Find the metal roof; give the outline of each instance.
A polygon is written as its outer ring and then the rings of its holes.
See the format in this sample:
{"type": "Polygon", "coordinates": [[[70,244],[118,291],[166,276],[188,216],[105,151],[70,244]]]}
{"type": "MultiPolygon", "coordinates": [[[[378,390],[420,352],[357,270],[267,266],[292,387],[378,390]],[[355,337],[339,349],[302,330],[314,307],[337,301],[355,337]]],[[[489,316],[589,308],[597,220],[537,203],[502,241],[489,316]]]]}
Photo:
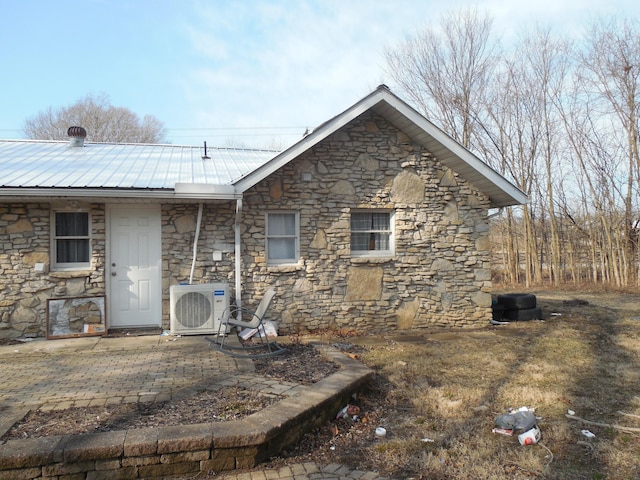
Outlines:
{"type": "Polygon", "coordinates": [[[0,160],[2,167],[0,187],[41,188],[103,188],[126,189],[174,189],[177,183],[228,185],[258,168],[278,153],[274,151],[227,148],[207,148],[207,155],[211,158],[203,159],[204,151],[202,147],[170,145],[89,143],[81,147],[73,147],[67,141],[2,140],[0,144],[0,160]]]}

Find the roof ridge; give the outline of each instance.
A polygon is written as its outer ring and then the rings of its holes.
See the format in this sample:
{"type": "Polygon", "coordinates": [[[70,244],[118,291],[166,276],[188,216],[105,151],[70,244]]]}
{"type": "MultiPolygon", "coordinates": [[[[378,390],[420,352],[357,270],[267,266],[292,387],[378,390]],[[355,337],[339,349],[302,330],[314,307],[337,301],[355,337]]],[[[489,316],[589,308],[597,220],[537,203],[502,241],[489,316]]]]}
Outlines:
{"type": "MultiPolygon", "coordinates": [[[[87,141],[83,146],[94,145],[99,145],[104,146],[108,145],[119,146],[136,146],[159,147],[191,148],[196,149],[203,149],[202,145],[192,145],[165,143],[146,143],[124,142],[105,142],[87,141]]],[[[265,152],[280,153],[282,149],[261,148],[253,147],[210,146],[208,144],[207,150],[230,151],[265,152]]],[[[39,143],[44,144],[48,143],[55,144],[68,144],[69,140],[37,139],[0,139],[0,143],[39,143]]]]}

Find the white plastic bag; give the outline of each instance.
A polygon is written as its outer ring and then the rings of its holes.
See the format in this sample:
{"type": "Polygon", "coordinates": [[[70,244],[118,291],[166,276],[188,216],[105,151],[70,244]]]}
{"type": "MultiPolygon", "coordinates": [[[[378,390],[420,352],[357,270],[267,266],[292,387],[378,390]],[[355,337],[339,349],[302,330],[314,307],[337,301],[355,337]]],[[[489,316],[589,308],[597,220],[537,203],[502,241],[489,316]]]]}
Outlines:
{"type": "Polygon", "coordinates": [[[275,322],[267,320],[263,322],[262,329],[262,333],[267,337],[276,337],[278,336],[277,331],[277,325],[275,322]]]}

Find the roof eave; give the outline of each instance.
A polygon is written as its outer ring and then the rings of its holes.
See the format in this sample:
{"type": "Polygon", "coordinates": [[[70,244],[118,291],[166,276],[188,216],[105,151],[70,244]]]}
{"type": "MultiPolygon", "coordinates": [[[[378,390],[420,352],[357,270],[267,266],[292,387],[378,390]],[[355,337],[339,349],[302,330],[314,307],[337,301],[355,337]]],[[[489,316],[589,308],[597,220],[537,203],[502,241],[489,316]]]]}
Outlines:
{"type": "Polygon", "coordinates": [[[242,193],[236,193],[234,189],[226,189],[193,190],[176,188],[172,189],[141,189],[133,188],[129,189],[117,188],[54,188],[32,187],[2,187],[0,191],[0,198],[9,199],[45,199],[68,198],[80,199],[85,198],[147,200],[210,200],[233,200],[242,198],[242,193]]]}

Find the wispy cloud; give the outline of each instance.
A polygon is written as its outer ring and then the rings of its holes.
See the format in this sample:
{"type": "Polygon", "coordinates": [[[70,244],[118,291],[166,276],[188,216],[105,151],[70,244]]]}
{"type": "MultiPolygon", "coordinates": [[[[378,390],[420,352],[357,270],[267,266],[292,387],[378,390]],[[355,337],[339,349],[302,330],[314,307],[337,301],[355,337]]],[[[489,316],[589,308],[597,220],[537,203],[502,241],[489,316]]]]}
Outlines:
{"type": "MultiPolygon", "coordinates": [[[[495,34],[510,42],[537,23],[556,29],[560,33],[577,32],[589,17],[620,14],[638,19],[640,6],[636,0],[542,0],[522,3],[509,0],[455,0],[446,3],[433,0],[183,0],[114,0],[85,2],[80,9],[61,8],[58,3],[44,2],[35,10],[30,2],[9,2],[3,6],[3,27],[0,31],[0,45],[11,45],[2,52],[7,71],[0,96],[0,130],[0,136],[15,136],[23,119],[49,107],[67,106],[88,93],[107,93],[115,105],[129,108],[140,115],[155,114],[169,130],[170,139],[176,143],[199,143],[208,131],[224,141],[223,132],[206,129],[297,126],[296,135],[327,120],[373,90],[380,82],[396,88],[385,74],[384,51],[427,27],[436,27],[443,13],[470,6],[493,15],[495,34]],[[198,133],[186,131],[198,127],[198,133]]],[[[264,144],[264,129],[260,138],[249,143],[264,144]]]]}
{"type": "Polygon", "coordinates": [[[282,2],[274,4],[266,2],[251,2],[254,8],[213,5],[201,5],[201,17],[207,21],[190,27],[188,33],[196,50],[202,55],[203,63],[197,68],[190,69],[184,85],[193,100],[216,108],[199,109],[197,117],[199,123],[210,125],[288,126],[292,124],[313,127],[365,95],[383,80],[383,51],[385,46],[402,34],[411,15],[403,17],[393,13],[388,2],[282,2]]]}

